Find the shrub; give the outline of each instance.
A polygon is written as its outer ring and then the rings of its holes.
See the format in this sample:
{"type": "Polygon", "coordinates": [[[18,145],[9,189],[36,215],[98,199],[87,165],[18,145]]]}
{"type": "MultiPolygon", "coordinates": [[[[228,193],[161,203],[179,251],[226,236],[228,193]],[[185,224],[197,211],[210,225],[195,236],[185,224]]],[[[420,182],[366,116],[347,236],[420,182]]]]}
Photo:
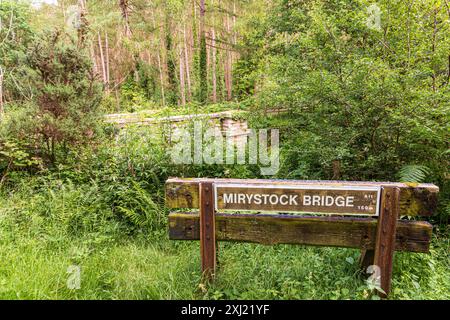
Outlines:
{"type": "Polygon", "coordinates": [[[94,142],[99,134],[97,120],[97,107],[100,103],[102,91],[92,72],[92,66],[83,50],[77,48],[73,39],[59,31],[37,35],[30,45],[26,54],[26,61],[30,70],[28,76],[33,89],[34,98],[30,102],[11,109],[11,114],[7,114],[2,124],[0,135],[1,141],[12,140],[20,141],[22,151],[42,160],[44,164],[53,166],[58,163],[66,161],[71,151],[94,142]]]}

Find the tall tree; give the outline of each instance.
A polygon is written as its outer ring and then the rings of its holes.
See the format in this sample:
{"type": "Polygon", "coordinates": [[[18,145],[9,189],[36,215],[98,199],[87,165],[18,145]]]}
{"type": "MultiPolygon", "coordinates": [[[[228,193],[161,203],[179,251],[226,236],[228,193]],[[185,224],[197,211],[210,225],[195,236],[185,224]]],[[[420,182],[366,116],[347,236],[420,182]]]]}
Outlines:
{"type": "MultiPolygon", "coordinates": [[[[212,85],[212,99],[213,103],[217,103],[217,82],[216,67],[217,63],[216,54],[217,49],[216,48],[216,39],[215,26],[214,27],[215,18],[214,20],[215,15],[213,11],[211,14],[211,22],[212,20],[211,27],[211,52],[212,50],[211,57],[211,63],[212,85]]],[[[211,2],[211,6],[214,7],[214,1],[212,0],[211,2]]]]}
{"type": "Polygon", "coordinates": [[[188,100],[190,101],[192,97],[191,81],[190,72],[189,53],[188,45],[187,42],[186,27],[186,23],[184,23],[183,26],[183,34],[184,50],[185,68],[186,72],[186,76],[188,93],[188,100]]]}
{"type": "Polygon", "coordinates": [[[84,47],[88,31],[88,26],[87,13],[86,0],[80,0],[78,1],[79,13],[79,23],[77,31],[78,35],[78,47],[80,48],[84,47]]]}
{"type": "Polygon", "coordinates": [[[122,17],[124,21],[124,33],[127,38],[130,38],[131,36],[131,29],[130,25],[129,18],[130,5],[128,0],[119,0],[119,6],[121,10],[122,17]]]}
{"type": "Polygon", "coordinates": [[[207,100],[208,83],[207,72],[207,50],[206,45],[205,22],[205,0],[200,0],[200,47],[199,70],[199,79],[200,83],[199,96],[199,103],[205,104],[207,100]]]}
{"type": "Polygon", "coordinates": [[[106,30],[105,33],[105,58],[106,76],[106,91],[109,92],[110,80],[110,76],[109,57],[109,47],[108,34],[106,30]]]}
{"type": "Polygon", "coordinates": [[[166,5],[165,20],[165,34],[166,56],[166,67],[167,71],[168,83],[167,101],[170,105],[174,105],[177,103],[177,99],[176,86],[177,86],[176,79],[176,68],[174,58],[175,54],[174,53],[174,48],[172,35],[171,20],[171,16],[170,9],[166,5]]]}
{"type": "MultiPolygon", "coordinates": [[[[225,71],[224,69],[225,79],[225,84],[227,95],[227,100],[231,100],[232,98],[232,54],[230,42],[228,41],[227,45],[226,56],[226,60],[224,65],[225,71]]],[[[227,13],[226,12],[225,21],[225,28],[228,40],[230,37],[231,32],[230,27],[229,14],[227,13]]]]}
{"type": "MultiPolygon", "coordinates": [[[[164,106],[166,105],[165,92],[164,71],[162,66],[161,55],[160,47],[158,44],[156,50],[156,55],[158,67],[161,94],[162,104],[164,106]]],[[[153,11],[152,9],[151,13],[153,29],[156,30],[156,25],[154,9],[153,11]]]]}
{"type": "Polygon", "coordinates": [[[100,55],[100,61],[102,69],[102,78],[104,86],[106,87],[107,83],[107,75],[105,58],[104,54],[102,41],[101,36],[99,31],[97,35],[98,37],[98,43],[100,55]]]}
{"type": "Polygon", "coordinates": [[[217,84],[216,67],[217,63],[216,58],[216,50],[215,31],[213,26],[211,29],[211,41],[212,49],[211,47],[212,53],[212,99],[214,103],[217,103],[217,84]]]}
{"type": "Polygon", "coordinates": [[[184,62],[184,58],[183,49],[181,45],[179,45],[179,76],[180,88],[180,92],[181,104],[184,106],[186,104],[185,85],[185,79],[184,75],[185,73],[184,62]]]}

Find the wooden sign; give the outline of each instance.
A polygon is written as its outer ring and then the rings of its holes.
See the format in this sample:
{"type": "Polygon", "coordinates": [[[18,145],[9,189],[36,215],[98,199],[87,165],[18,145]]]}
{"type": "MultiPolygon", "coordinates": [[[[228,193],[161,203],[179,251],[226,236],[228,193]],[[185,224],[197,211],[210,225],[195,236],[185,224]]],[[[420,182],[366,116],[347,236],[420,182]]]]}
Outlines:
{"type": "Polygon", "coordinates": [[[376,216],[379,214],[380,191],[380,187],[376,186],[327,186],[297,185],[293,186],[285,185],[215,184],[215,207],[217,211],[238,210],[289,212],[324,214],[376,216]]]}
{"type": "Polygon", "coordinates": [[[386,297],[390,292],[394,251],[429,252],[433,226],[426,221],[398,220],[400,216],[432,215],[436,208],[438,187],[431,184],[408,185],[403,183],[387,182],[308,181],[302,180],[222,179],[195,178],[191,179],[173,178],[166,181],[166,205],[170,208],[178,209],[187,208],[198,208],[199,212],[170,212],[169,217],[169,238],[175,240],[200,240],[200,247],[203,275],[207,277],[208,281],[214,279],[217,266],[217,241],[235,241],[252,242],[271,245],[277,243],[357,248],[361,249],[360,263],[364,270],[375,265],[379,267],[380,297],[386,297]],[[323,216],[287,215],[282,212],[293,212],[323,214],[347,215],[351,216],[323,216]],[[279,214],[239,214],[239,211],[271,211],[279,214]],[[228,210],[234,211],[238,214],[216,213],[228,210]]]}

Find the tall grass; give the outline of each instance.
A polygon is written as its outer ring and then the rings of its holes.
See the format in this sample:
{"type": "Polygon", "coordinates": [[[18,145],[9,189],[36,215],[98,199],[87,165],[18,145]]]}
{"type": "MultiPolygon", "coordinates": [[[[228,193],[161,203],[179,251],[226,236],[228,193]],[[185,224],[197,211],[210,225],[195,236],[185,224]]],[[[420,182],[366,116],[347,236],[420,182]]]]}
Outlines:
{"type": "MultiPolygon", "coordinates": [[[[0,198],[0,299],[369,299],[373,298],[357,265],[358,250],[335,248],[322,248],[286,245],[266,246],[237,243],[219,243],[219,268],[217,281],[210,285],[201,285],[199,242],[180,242],[168,240],[165,213],[149,193],[137,185],[131,186],[127,194],[117,191],[116,202],[108,203],[102,195],[102,190],[95,184],[73,186],[70,182],[39,187],[33,179],[17,188],[14,193],[3,193],[0,198]],[[68,269],[72,264],[81,268],[81,289],[69,289],[67,283],[70,276],[68,269]],[[113,203],[119,203],[126,211],[117,210],[113,203]],[[157,222],[150,225],[145,219],[157,222]],[[129,218],[136,214],[139,218],[129,218]]],[[[392,299],[450,299],[449,254],[449,236],[442,230],[435,233],[430,254],[396,253],[394,267],[392,299]]]]}

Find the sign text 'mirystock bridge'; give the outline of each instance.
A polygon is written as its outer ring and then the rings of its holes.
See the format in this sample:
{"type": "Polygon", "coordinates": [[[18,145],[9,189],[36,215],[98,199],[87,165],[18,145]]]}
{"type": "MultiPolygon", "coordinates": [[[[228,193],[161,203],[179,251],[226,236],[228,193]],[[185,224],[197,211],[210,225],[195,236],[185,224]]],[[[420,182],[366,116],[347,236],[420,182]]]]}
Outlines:
{"type": "Polygon", "coordinates": [[[277,211],[286,212],[315,213],[349,215],[369,215],[374,216],[378,215],[380,192],[380,187],[376,186],[323,186],[299,185],[295,186],[261,185],[225,184],[215,184],[215,206],[217,211],[226,210],[277,211]]]}

